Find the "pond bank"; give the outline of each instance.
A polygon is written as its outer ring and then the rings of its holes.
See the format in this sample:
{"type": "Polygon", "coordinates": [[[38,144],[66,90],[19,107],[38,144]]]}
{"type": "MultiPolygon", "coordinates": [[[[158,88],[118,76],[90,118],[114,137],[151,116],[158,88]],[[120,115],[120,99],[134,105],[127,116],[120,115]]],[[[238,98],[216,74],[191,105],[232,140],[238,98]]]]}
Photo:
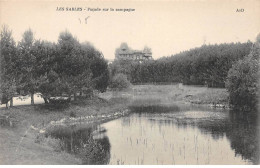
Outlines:
{"type": "Polygon", "coordinates": [[[51,108],[45,105],[21,106],[13,107],[9,109],[1,108],[0,113],[1,116],[9,116],[7,118],[17,122],[13,125],[5,124],[0,127],[0,151],[1,149],[0,158],[0,164],[72,164],[81,164],[82,162],[80,159],[73,155],[65,152],[57,148],[58,140],[44,136],[45,130],[53,125],[64,124],[74,124],[77,122],[89,122],[91,125],[99,122],[103,122],[126,115],[129,112],[126,108],[128,102],[124,99],[118,99],[106,100],[97,97],[91,100],[80,100],[76,102],[72,102],[69,106],[58,108],[51,108]]]}

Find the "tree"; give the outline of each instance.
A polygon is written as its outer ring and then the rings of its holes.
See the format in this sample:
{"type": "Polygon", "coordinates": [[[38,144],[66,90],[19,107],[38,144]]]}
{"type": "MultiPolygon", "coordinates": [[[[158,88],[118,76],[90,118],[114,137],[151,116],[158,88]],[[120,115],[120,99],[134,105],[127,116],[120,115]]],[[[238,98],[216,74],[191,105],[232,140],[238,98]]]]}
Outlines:
{"type": "Polygon", "coordinates": [[[95,55],[88,54],[86,48],[82,47],[76,38],[72,36],[72,34],[67,31],[60,33],[59,39],[58,42],[58,49],[57,66],[56,71],[59,76],[60,80],[64,82],[66,85],[66,94],[70,95],[73,93],[75,98],[76,98],[76,94],[83,91],[93,87],[92,76],[93,75],[91,69],[91,60],[93,60],[95,56],[95,55]]]}
{"type": "Polygon", "coordinates": [[[87,62],[86,63],[90,64],[90,69],[91,69],[93,85],[93,89],[95,89],[101,92],[107,91],[106,90],[106,89],[109,83],[109,73],[107,61],[104,58],[103,54],[99,51],[91,44],[87,42],[81,44],[81,48],[83,52],[84,58],[87,62]]]}
{"type": "Polygon", "coordinates": [[[57,94],[57,88],[61,87],[62,83],[61,82],[58,78],[57,74],[55,71],[57,64],[55,61],[57,53],[57,47],[55,43],[51,43],[46,41],[36,40],[34,49],[36,57],[37,62],[37,66],[38,68],[36,70],[39,78],[38,81],[38,85],[39,83],[37,90],[41,93],[45,103],[48,103],[51,96],[57,94]]]}
{"type": "Polygon", "coordinates": [[[258,35],[257,40],[253,46],[251,52],[248,56],[243,59],[239,60],[236,64],[234,64],[230,70],[229,69],[226,85],[227,89],[229,93],[230,100],[230,104],[235,108],[241,108],[244,110],[254,110],[257,108],[258,100],[257,96],[258,96],[259,83],[258,78],[259,80],[259,68],[260,46],[260,35],[258,35]]]}
{"type": "Polygon", "coordinates": [[[19,55],[18,60],[19,64],[17,65],[19,69],[19,78],[20,78],[18,86],[21,91],[22,89],[25,93],[29,93],[31,96],[31,103],[33,106],[34,102],[34,94],[37,90],[39,85],[39,74],[37,74],[39,68],[40,68],[37,61],[37,53],[39,42],[36,43],[34,36],[34,34],[31,29],[29,29],[24,32],[22,39],[18,44],[18,49],[19,55]]]}
{"type": "Polygon", "coordinates": [[[122,90],[128,88],[130,85],[130,83],[127,79],[126,75],[124,74],[118,73],[120,74],[116,74],[112,79],[110,84],[110,88],[117,90],[122,90]]]}
{"type": "Polygon", "coordinates": [[[109,78],[108,73],[107,63],[103,56],[100,52],[96,50],[94,46],[87,42],[80,44],[76,38],[68,31],[65,31],[60,33],[57,45],[46,43],[41,47],[38,47],[38,54],[43,59],[39,59],[44,63],[42,68],[43,72],[37,72],[43,77],[41,77],[39,90],[48,104],[50,97],[63,96],[68,96],[70,97],[73,93],[75,100],[77,97],[77,93],[83,94],[81,93],[91,94],[94,88],[100,91],[105,91],[107,87],[109,78]]]}
{"type": "Polygon", "coordinates": [[[102,54],[102,53],[97,52],[96,58],[92,61],[91,66],[91,70],[93,75],[92,78],[94,86],[95,89],[101,92],[105,92],[107,87],[109,83],[109,74],[107,61],[104,58],[102,54]]]}
{"type": "Polygon", "coordinates": [[[0,56],[0,92],[1,102],[7,105],[5,106],[8,107],[8,102],[10,99],[10,106],[13,106],[12,99],[16,92],[16,81],[17,81],[15,61],[16,59],[16,45],[12,36],[12,31],[8,29],[8,27],[7,26],[3,26],[1,31],[0,38],[1,53],[0,56]]]}

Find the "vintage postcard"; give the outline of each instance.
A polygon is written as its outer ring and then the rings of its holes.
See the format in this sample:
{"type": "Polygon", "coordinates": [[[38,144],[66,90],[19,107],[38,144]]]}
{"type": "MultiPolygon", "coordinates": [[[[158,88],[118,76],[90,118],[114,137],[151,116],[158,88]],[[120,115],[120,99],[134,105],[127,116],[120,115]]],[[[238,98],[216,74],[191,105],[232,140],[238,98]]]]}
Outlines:
{"type": "Polygon", "coordinates": [[[260,14],[260,0],[171,0],[167,1],[151,0],[140,1],[88,0],[61,1],[49,0],[31,1],[27,0],[0,0],[0,147],[0,165],[7,165],[259,165],[259,100],[260,14]]]}

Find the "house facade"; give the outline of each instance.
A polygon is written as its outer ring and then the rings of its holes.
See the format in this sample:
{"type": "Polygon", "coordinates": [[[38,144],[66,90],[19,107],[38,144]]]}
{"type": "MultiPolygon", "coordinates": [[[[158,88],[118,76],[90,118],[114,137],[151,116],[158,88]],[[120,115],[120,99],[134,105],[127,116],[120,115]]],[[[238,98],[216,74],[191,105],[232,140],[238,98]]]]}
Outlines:
{"type": "Polygon", "coordinates": [[[141,62],[148,60],[152,60],[152,53],[150,48],[146,47],[142,50],[134,50],[128,47],[129,46],[125,43],[122,43],[120,47],[116,49],[115,56],[116,59],[127,60],[133,60],[141,62]]]}

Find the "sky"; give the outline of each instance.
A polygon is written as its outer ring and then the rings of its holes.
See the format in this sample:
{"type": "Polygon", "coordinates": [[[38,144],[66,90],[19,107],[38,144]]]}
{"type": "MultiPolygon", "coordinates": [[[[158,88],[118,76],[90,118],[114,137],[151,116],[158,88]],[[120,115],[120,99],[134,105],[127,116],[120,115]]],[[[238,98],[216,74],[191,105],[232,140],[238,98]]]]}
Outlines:
{"type": "Polygon", "coordinates": [[[249,40],[254,41],[258,33],[260,33],[260,0],[205,0],[148,1],[127,1],[122,2],[118,1],[56,1],[6,1],[0,0],[0,25],[6,24],[12,30],[15,41],[21,40],[23,32],[29,28],[31,28],[35,34],[35,38],[55,42],[58,40],[59,33],[66,30],[70,31],[81,42],[87,41],[92,43],[97,49],[101,51],[106,59],[114,59],[115,49],[119,47],[122,42],[126,42],[132,49],[142,50],[146,45],[152,49],[154,59],[174,54],[200,46],[204,44],[215,44],[235,42],[245,42],[249,40]],[[82,11],[66,11],[66,8],[82,8],[82,11]],[[116,11],[116,9],[125,9],[135,9],[130,12],[116,11]],[[88,8],[100,8],[101,11],[89,11],[88,8]],[[57,11],[57,8],[63,7],[65,11],[57,11]],[[102,11],[103,8],[109,8],[109,11],[102,11]],[[237,8],[245,11],[237,12],[237,8]],[[111,7],[115,11],[110,11],[111,7]],[[87,23],[84,22],[87,17],[87,23]]]}

